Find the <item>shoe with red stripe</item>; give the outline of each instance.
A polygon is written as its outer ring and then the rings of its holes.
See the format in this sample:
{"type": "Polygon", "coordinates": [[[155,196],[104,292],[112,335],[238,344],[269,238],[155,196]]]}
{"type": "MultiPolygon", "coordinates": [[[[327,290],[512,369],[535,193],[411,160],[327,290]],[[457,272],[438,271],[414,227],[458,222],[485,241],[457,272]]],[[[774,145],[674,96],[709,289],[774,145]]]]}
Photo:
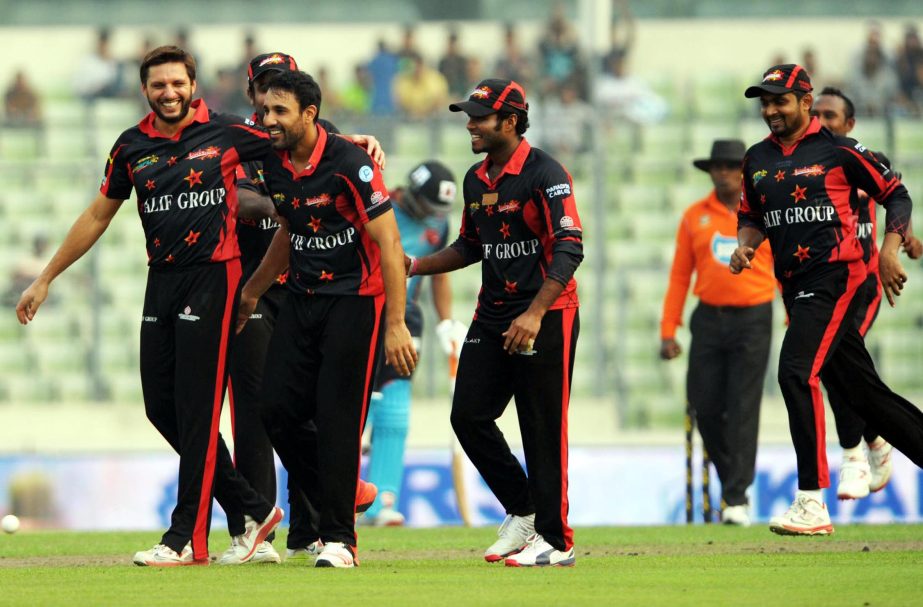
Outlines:
{"type": "Polygon", "coordinates": [[[323,549],[315,561],[315,567],[322,568],[352,568],[359,565],[358,560],[355,556],[354,548],[344,543],[338,542],[329,542],[323,544],[323,549]]]}
{"type": "Polygon", "coordinates": [[[194,559],[191,543],[187,543],[180,553],[175,552],[174,550],[163,544],[157,544],[152,549],[135,553],[133,557],[133,563],[139,566],[164,567],[196,565],[208,565],[209,561],[207,558],[198,560],[194,559]]]}
{"type": "Polygon", "coordinates": [[[783,515],[771,518],[769,526],[770,530],[781,535],[828,535],[834,532],[828,512],[824,504],[798,491],[794,501],[790,507],[783,515]]]}
{"type": "Polygon", "coordinates": [[[870,467],[871,479],[869,486],[870,492],[876,492],[882,490],[888,483],[891,477],[893,465],[891,456],[893,447],[886,441],[880,437],[870,445],[868,454],[870,467]]]}
{"type": "Polygon", "coordinates": [[[372,505],[376,498],[378,493],[378,489],[376,485],[370,482],[367,482],[360,479],[358,485],[356,501],[356,513],[358,514],[367,511],[372,505]]]}
{"type": "Polygon", "coordinates": [[[869,496],[871,479],[870,466],[864,455],[857,457],[844,457],[840,467],[837,489],[837,497],[841,500],[860,499],[869,496]]]}
{"type": "Polygon", "coordinates": [[[257,522],[249,516],[245,516],[245,534],[232,537],[232,544],[223,554],[218,563],[224,565],[236,565],[245,563],[251,560],[260,546],[268,536],[278,525],[285,513],[281,508],[274,507],[268,516],[262,521],[257,522]]]}
{"type": "Polygon", "coordinates": [[[487,562],[497,562],[512,554],[517,553],[525,547],[529,537],[535,533],[534,524],[534,513],[526,516],[508,515],[498,530],[499,539],[490,546],[485,552],[484,557],[487,562]]]}
{"type": "Polygon", "coordinates": [[[534,534],[529,537],[525,548],[519,552],[509,556],[505,560],[505,565],[509,567],[575,567],[575,552],[573,547],[566,551],[557,550],[551,545],[539,534],[534,534]]]}

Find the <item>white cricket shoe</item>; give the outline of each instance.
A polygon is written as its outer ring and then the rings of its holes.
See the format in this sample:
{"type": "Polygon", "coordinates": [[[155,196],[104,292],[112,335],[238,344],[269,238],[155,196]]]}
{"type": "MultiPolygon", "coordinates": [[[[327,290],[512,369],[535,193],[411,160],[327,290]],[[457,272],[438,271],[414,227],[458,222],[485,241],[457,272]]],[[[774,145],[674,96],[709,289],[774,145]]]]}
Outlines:
{"type": "Polygon", "coordinates": [[[726,506],[721,513],[721,522],[726,525],[731,525],[745,527],[750,527],[751,521],[747,505],[737,505],[733,506],[726,506]]]}
{"type": "Polygon", "coordinates": [[[871,479],[869,485],[870,492],[877,492],[884,488],[888,483],[891,477],[893,465],[891,456],[893,448],[887,441],[881,440],[881,444],[876,447],[869,445],[869,459],[871,479]]]}
{"type": "MultiPolygon", "coordinates": [[[[218,562],[222,565],[238,565],[250,561],[266,538],[276,527],[285,515],[281,508],[274,507],[268,516],[262,521],[258,522],[249,516],[245,516],[245,530],[244,534],[232,537],[231,545],[222,555],[218,562]]],[[[276,551],[270,546],[274,554],[276,551]]],[[[276,559],[280,558],[276,552],[276,559]]]]}
{"type": "Polygon", "coordinates": [[[270,542],[264,541],[259,544],[250,561],[250,563],[268,563],[277,564],[281,563],[281,558],[279,554],[270,542]]]}
{"type": "Polygon", "coordinates": [[[139,566],[156,566],[163,567],[193,565],[208,565],[209,561],[207,558],[198,560],[194,559],[191,543],[187,543],[180,554],[163,544],[158,544],[149,550],[136,552],[133,557],[133,563],[139,566]]]}
{"type": "Polygon", "coordinates": [[[569,551],[559,551],[552,546],[539,534],[532,534],[527,540],[526,548],[506,558],[505,565],[509,567],[545,567],[549,566],[560,567],[573,567],[575,563],[575,554],[573,546],[569,551]]]}
{"type": "Polygon", "coordinates": [[[864,456],[844,458],[840,466],[837,490],[837,496],[839,500],[860,499],[869,496],[871,476],[869,463],[864,456]]]}
{"type": "Polygon", "coordinates": [[[288,548],[286,551],[286,560],[305,560],[316,557],[322,550],[324,546],[320,539],[305,547],[297,548],[288,548]]]}
{"type": "Polygon", "coordinates": [[[535,533],[534,524],[535,515],[531,514],[526,516],[508,515],[498,530],[499,539],[490,546],[484,553],[484,557],[487,562],[497,562],[512,554],[520,551],[526,544],[529,537],[535,533]]]}
{"type": "Polygon", "coordinates": [[[315,567],[351,568],[359,565],[356,558],[353,549],[344,543],[338,542],[330,542],[324,544],[322,549],[315,562],[315,567]]]}
{"type": "Polygon", "coordinates": [[[834,530],[825,504],[807,496],[803,492],[798,491],[792,505],[783,515],[771,518],[769,526],[770,530],[781,535],[825,535],[832,534],[834,530]]]}

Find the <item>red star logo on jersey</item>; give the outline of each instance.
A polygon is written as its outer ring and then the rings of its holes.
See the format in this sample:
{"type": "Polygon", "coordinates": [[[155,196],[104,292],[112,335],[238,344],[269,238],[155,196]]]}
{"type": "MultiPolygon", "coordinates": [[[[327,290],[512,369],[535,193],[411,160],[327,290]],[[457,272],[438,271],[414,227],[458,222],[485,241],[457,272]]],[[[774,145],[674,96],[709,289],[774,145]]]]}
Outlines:
{"type": "Polygon", "coordinates": [[[155,184],[154,180],[149,179],[146,183],[146,187],[148,190],[152,190],[155,188],[155,184]]]}
{"type": "Polygon", "coordinates": [[[292,205],[293,209],[297,209],[301,206],[301,202],[300,198],[296,197],[292,200],[292,205]]]}
{"type": "Polygon", "coordinates": [[[172,166],[171,167],[175,165],[177,161],[177,157],[175,156],[171,156],[168,160],[168,166],[172,166]]]}
{"type": "Polygon", "coordinates": [[[805,260],[810,258],[809,251],[811,247],[803,247],[799,244],[797,247],[797,251],[792,255],[798,258],[800,262],[804,262],[805,260]]]}
{"type": "Polygon", "coordinates": [[[797,203],[802,200],[806,200],[806,196],[807,188],[796,185],[794,191],[790,195],[794,197],[794,202],[797,203]]]}
{"type": "Polygon", "coordinates": [[[486,215],[491,216],[494,214],[494,207],[495,206],[491,205],[489,206],[485,206],[484,208],[486,215]]]}
{"type": "Polygon", "coordinates": [[[202,184],[201,175],[202,177],[203,172],[202,170],[198,171],[198,172],[191,168],[188,176],[183,179],[188,182],[190,188],[197,184],[202,184]]]}
{"type": "Polygon", "coordinates": [[[310,221],[308,223],[314,232],[317,233],[321,227],[322,221],[318,218],[312,216],[310,221]]]}
{"type": "Polygon", "coordinates": [[[779,169],[775,175],[775,178],[777,182],[784,180],[785,176],[785,172],[779,169]]]}
{"type": "Polygon", "coordinates": [[[161,242],[159,238],[155,238],[154,241],[154,245],[155,247],[159,247],[161,246],[161,242]]]}
{"type": "Polygon", "coordinates": [[[166,262],[169,263],[173,263],[175,260],[174,256],[171,254],[169,254],[166,259],[166,262]]]}
{"type": "Polygon", "coordinates": [[[191,246],[196,244],[202,232],[195,232],[191,230],[190,231],[186,238],[184,239],[187,244],[187,246],[191,246]]]}
{"type": "Polygon", "coordinates": [[[504,239],[510,237],[510,225],[503,221],[499,230],[502,235],[503,235],[504,239]]]}
{"type": "Polygon", "coordinates": [[[285,271],[278,276],[276,280],[278,284],[282,285],[286,284],[288,279],[289,273],[288,271],[285,271]]]}
{"type": "Polygon", "coordinates": [[[335,275],[331,272],[327,272],[322,270],[321,274],[319,278],[322,280],[332,281],[334,276],[335,275]]]}
{"type": "Polygon", "coordinates": [[[504,290],[509,294],[513,294],[517,293],[517,281],[511,281],[505,280],[505,285],[504,290]]]}

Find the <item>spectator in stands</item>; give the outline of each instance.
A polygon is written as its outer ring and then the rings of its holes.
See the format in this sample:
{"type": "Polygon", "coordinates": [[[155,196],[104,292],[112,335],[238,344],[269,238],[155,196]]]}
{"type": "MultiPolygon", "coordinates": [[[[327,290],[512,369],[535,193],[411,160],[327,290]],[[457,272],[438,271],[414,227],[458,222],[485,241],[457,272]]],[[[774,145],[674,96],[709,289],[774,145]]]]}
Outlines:
{"type": "Polygon", "coordinates": [[[421,54],[416,45],[416,30],[414,25],[409,24],[404,26],[402,33],[402,40],[401,47],[398,52],[398,56],[400,63],[399,68],[401,72],[405,69],[407,64],[413,63],[416,57],[421,54]]]}
{"type": "Polygon", "coordinates": [[[17,70],[12,81],[5,91],[4,98],[4,126],[17,128],[24,127],[41,128],[43,121],[42,116],[41,101],[37,93],[29,82],[23,70],[17,70]]]}
{"type": "Polygon", "coordinates": [[[507,23],[504,28],[504,35],[503,48],[495,64],[493,72],[497,78],[512,80],[520,83],[528,90],[534,80],[535,68],[526,53],[520,48],[516,34],[516,29],[514,23],[507,23]]]}
{"type": "Polygon", "coordinates": [[[426,65],[422,57],[418,54],[412,57],[410,62],[395,79],[394,86],[394,93],[399,108],[406,117],[413,119],[425,119],[440,113],[448,100],[448,86],[445,78],[440,72],[426,65]]]}
{"type": "Polygon", "coordinates": [[[446,52],[438,63],[438,69],[447,82],[449,93],[454,97],[460,97],[469,93],[470,86],[478,80],[469,80],[467,57],[460,52],[457,31],[453,29],[448,32],[446,52]]]}
{"type": "Polygon", "coordinates": [[[371,84],[370,111],[374,116],[392,116],[396,109],[393,97],[393,82],[399,70],[399,56],[391,51],[383,39],[379,39],[376,53],[369,62],[367,66],[371,84]]]}
{"type": "Polygon", "coordinates": [[[121,89],[122,65],[112,56],[109,45],[110,39],[110,31],[106,27],[97,31],[96,45],[93,51],[82,58],[74,75],[73,82],[74,89],[78,96],[88,101],[103,97],[116,97],[120,95],[121,89]]]}
{"type": "Polygon", "coordinates": [[[898,95],[898,85],[897,76],[883,47],[881,40],[881,28],[879,22],[871,21],[868,25],[866,40],[858,52],[854,61],[853,76],[850,80],[850,91],[858,115],[862,116],[881,117],[889,114],[898,95]]]}
{"type": "Polygon", "coordinates": [[[372,94],[372,83],[370,73],[366,65],[360,63],[354,66],[354,75],[352,81],[341,91],[340,96],[344,117],[351,118],[363,117],[369,114],[371,106],[372,94]]]}
{"type": "Polygon", "coordinates": [[[579,97],[576,85],[566,81],[554,95],[550,96],[544,105],[543,147],[564,164],[573,169],[580,165],[576,162],[575,155],[586,150],[590,137],[590,130],[596,122],[594,108],[579,97]]]}
{"type": "Polygon", "coordinates": [[[611,53],[607,57],[606,69],[597,78],[594,96],[596,103],[606,109],[611,119],[623,119],[636,123],[648,123],[660,121],[666,116],[669,110],[667,102],[653,91],[649,85],[639,78],[628,73],[625,54],[611,53]]]}
{"type": "Polygon", "coordinates": [[[614,19],[610,32],[610,50],[602,57],[601,69],[605,71],[610,61],[610,58],[614,56],[619,59],[624,59],[629,53],[634,44],[635,39],[636,27],[635,20],[631,12],[627,0],[615,0],[614,3],[619,10],[619,18],[614,19]]]}
{"type": "Polygon", "coordinates": [[[708,196],[690,206],[683,215],[676,235],[676,248],[662,314],[660,357],[665,360],[677,358],[682,351],[675,334],[682,321],[683,310],[692,274],[697,274],[693,292],[700,300],[690,319],[691,340],[687,378],[687,401],[691,414],[696,417],[705,448],[712,460],[722,484],[722,523],[749,526],[750,520],[746,491],[754,480],[761,400],[770,347],[772,326],[772,304],[775,288],[770,247],[766,244],[758,248],[745,282],[727,272],[730,255],[736,247],[737,215],[742,187],[741,169],[746,145],[740,140],[718,140],[713,143],[710,158],[693,161],[695,167],[709,173],[714,187],[708,196]]]}
{"type": "Polygon", "coordinates": [[[896,61],[897,74],[901,93],[905,103],[911,113],[918,116],[923,112],[923,49],[917,28],[914,24],[909,24],[905,30],[903,41],[897,52],[896,61]]]}
{"type": "Polygon", "coordinates": [[[559,85],[566,81],[577,83],[581,96],[585,99],[585,69],[582,63],[575,30],[566,17],[563,2],[557,2],[539,44],[541,93],[545,95],[555,91],[559,85]]]}
{"type": "Polygon", "coordinates": [[[250,108],[241,104],[241,97],[239,81],[237,75],[232,68],[220,68],[217,73],[217,81],[203,94],[203,98],[208,106],[222,112],[243,116],[249,115],[250,108]]]}

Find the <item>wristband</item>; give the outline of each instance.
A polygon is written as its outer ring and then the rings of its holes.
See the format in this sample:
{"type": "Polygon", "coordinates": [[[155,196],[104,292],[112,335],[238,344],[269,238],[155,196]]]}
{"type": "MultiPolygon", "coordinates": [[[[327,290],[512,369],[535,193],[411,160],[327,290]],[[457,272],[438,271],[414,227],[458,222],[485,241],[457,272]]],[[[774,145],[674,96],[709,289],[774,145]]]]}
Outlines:
{"type": "Polygon", "coordinates": [[[407,273],[407,276],[410,277],[414,276],[416,274],[417,262],[417,258],[413,256],[409,256],[410,262],[407,273]]]}

